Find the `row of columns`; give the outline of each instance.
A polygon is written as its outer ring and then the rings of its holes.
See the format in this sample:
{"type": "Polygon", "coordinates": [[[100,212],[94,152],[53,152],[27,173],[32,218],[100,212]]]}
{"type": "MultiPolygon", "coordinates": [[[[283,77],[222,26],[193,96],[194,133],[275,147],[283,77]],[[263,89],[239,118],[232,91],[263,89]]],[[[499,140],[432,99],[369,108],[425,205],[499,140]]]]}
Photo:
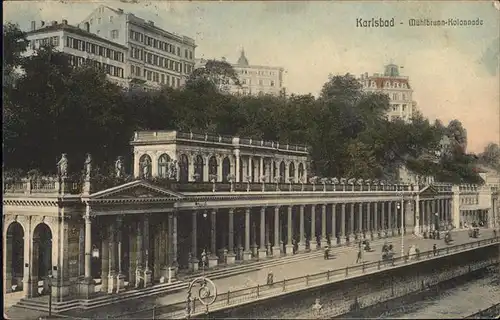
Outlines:
{"type": "MultiPolygon", "coordinates": [[[[106,227],[102,227],[101,238],[101,291],[109,293],[118,293],[125,289],[124,282],[125,276],[122,264],[124,255],[123,244],[123,233],[129,230],[129,273],[128,277],[129,285],[137,288],[151,286],[153,281],[151,267],[149,263],[149,254],[155,254],[154,258],[156,274],[154,278],[160,278],[160,282],[172,281],[175,277],[178,265],[177,260],[177,213],[168,213],[168,220],[162,220],[158,227],[160,231],[155,234],[155,243],[158,247],[154,252],[150,252],[150,226],[149,215],[141,215],[138,220],[131,223],[125,229],[122,216],[118,216],[106,227]]],[[[84,267],[84,277],[81,284],[81,294],[90,296],[94,291],[94,283],[92,275],[92,219],[88,205],[85,216],[84,247],[85,252],[84,267]]]]}
{"type": "MultiPolygon", "coordinates": [[[[298,236],[297,248],[299,252],[306,250],[306,242],[309,240],[311,249],[331,245],[343,244],[350,241],[365,239],[381,238],[407,232],[407,227],[415,227],[418,219],[412,220],[420,211],[423,217],[420,221],[422,229],[429,228],[435,223],[432,219],[437,211],[441,221],[449,221],[451,214],[450,200],[440,200],[436,201],[420,201],[421,208],[415,208],[416,201],[404,201],[404,216],[401,218],[401,202],[396,201],[384,202],[296,205],[287,206],[286,218],[280,219],[281,206],[274,206],[274,218],[273,245],[270,245],[268,236],[269,228],[266,217],[267,207],[260,207],[260,227],[259,236],[254,235],[254,240],[259,239],[257,254],[251,248],[251,208],[244,208],[244,245],[241,259],[246,260],[256,257],[262,258],[269,255],[276,256],[281,255],[282,251],[288,255],[293,253],[294,243],[294,236],[298,236]],[[310,206],[310,228],[309,239],[306,240],[305,219],[305,209],[310,206]],[[321,213],[321,230],[316,230],[316,213],[321,213]],[[298,207],[298,222],[293,221],[293,213],[294,207],[298,207]],[[285,237],[281,233],[283,223],[286,227],[286,242],[282,243],[285,237]],[[294,222],[299,224],[298,233],[294,235],[294,222]],[[327,221],[327,211],[331,211],[331,222],[327,221]],[[330,234],[327,236],[327,228],[330,223],[330,234]],[[317,212],[318,205],[321,211],[317,212]],[[341,207],[338,213],[337,206],[341,207]],[[340,223],[338,229],[336,223],[340,223]]],[[[217,209],[211,209],[211,224],[210,251],[208,254],[209,266],[216,266],[220,260],[229,264],[234,263],[236,255],[234,240],[234,216],[236,209],[230,208],[228,214],[228,233],[222,232],[228,235],[228,247],[218,251],[216,244],[217,209]],[[218,252],[224,252],[224,257],[217,257],[218,252]]],[[[192,252],[197,253],[197,216],[199,212],[195,211],[192,214],[192,252]]],[[[199,261],[196,256],[192,256],[191,267],[195,269],[199,261]]]]}

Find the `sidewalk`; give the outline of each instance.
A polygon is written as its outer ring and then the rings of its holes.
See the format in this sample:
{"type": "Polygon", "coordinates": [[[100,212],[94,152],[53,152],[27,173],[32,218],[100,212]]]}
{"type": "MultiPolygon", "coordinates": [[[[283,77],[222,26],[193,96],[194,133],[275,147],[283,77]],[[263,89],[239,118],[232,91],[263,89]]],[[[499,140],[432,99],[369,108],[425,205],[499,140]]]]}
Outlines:
{"type": "MultiPolygon", "coordinates": [[[[324,260],[323,255],[310,257],[304,255],[304,260],[285,264],[266,267],[257,267],[257,270],[220,279],[213,280],[219,293],[252,287],[265,283],[269,271],[273,272],[275,281],[279,281],[327,271],[355,265],[357,254],[357,246],[349,247],[343,247],[331,248],[330,259],[324,260]]],[[[121,314],[136,310],[151,308],[154,306],[169,305],[186,301],[187,291],[183,290],[176,293],[166,294],[162,296],[146,297],[104,307],[86,311],[68,311],[65,315],[93,318],[102,318],[106,316],[115,317],[121,314]]],[[[366,262],[380,261],[382,244],[386,241],[393,245],[396,256],[400,255],[401,236],[371,241],[370,243],[374,251],[364,253],[363,257],[366,262]]],[[[405,252],[406,254],[410,245],[418,245],[421,252],[432,250],[432,246],[435,242],[438,248],[445,246],[444,240],[423,239],[412,235],[405,235],[404,240],[405,252]]],[[[472,239],[468,237],[468,231],[453,232],[453,246],[482,239],[472,239]]],[[[151,317],[151,310],[143,313],[134,314],[133,318],[144,318],[151,317]]],[[[483,230],[481,238],[488,238],[492,235],[492,231],[483,230]]]]}

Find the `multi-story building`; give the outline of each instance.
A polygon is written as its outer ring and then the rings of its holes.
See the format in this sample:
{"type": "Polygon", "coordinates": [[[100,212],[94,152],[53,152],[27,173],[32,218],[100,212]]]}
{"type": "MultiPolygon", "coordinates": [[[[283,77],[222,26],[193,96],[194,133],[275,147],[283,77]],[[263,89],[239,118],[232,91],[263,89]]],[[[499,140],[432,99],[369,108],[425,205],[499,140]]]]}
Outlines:
{"type": "Polygon", "coordinates": [[[409,78],[406,76],[401,76],[397,65],[391,63],[391,64],[385,66],[385,71],[383,75],[376,73],[371,76],[366,73],[361,75],[359,79],[363,87],[366,92],[379,92],[387,94],[390,99],[390,104],[391,108],[387,115],[389,120],[400,119],[406,121],[410,121],[416,110],[416,103],[412,98],[413,90],[409,82],[409,78]]]}
{"type": "MultiPolygon", "coordinates": [[[[239,77],[240,85],[231,84],[228,90],[232,93],[247,95],[269,94],[274,95],[285,94],[285,89],[283,83],[283,77],[284,69],[281,67],[250,65],[248,60],[245,55],[244,50],[242,50],[239,59],[235,64],[231,64],[239,77]]],[[[196,68],[202,67],[206,64],[207,60],[203,59],[197,59],[196,64],[196,68]]],[[[224,61],[227,59],[223,58],[221,59],[224,61]]]]}
{"type": "Polygon", "coordinates": [[[127,67],[125,71],[125,77],[147,85],[151,87],[157,87],[165,85],[177,88],[183,85],[187,77],[194,69],[195,43],[194,39],[167,31],[155,25],[154,21],[147,21],[130,13],[126,13],[121,9],[115,9],[101,5],[80,23],[88,24],[90,32],[104,38],[124,46],[128,48],[128,54],[126,58],[127,67]]]}
{"type": "Polygon", "coordinates": [[[98,67],[103,69],[111,80],[119,85],[126,86],[128,82],[125,78],[127,47],[118,43],[105,39],[89,32],[89,26],[85,24],[83,29],[68,24],[67,20],[62,20],[62,24],[56,21],[46,24],[43,21],[37,29],[35,20],[31,22],[31,29],[27,34],[27,38],[30,43],[25,55],[31,55],[34,51],[42,45],[49,44],[53,46],[56,50],[67,54],[70,58],[70,63],[74,65],[82,65],[85,61],[90,60],[98,67]]]}

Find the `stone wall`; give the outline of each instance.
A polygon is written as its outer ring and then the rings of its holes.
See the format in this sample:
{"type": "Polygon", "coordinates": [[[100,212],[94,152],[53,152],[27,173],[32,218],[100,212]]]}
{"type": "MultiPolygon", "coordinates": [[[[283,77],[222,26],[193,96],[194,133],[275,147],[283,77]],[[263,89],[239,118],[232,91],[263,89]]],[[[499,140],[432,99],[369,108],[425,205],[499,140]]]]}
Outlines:
{"type": "Polygon", "coordinates": [[[498,261],[498,248],[492,246],[451,256],[447,256],[437,260],[425,261],[417,265],[406,266],[360,277],[346,280],[326,285],[320,288],[313,288],[296,293],[270,299],[227,310],[212,313],[210,317],[219,318],[229,317],[234,318],[329,318],[341,315],[349,312],[353,304],[357,300],[361,308],[379,303],[383,301],[406,295],[416,290],[421,290],[422,286],[427,287],[469,272],[483,267],[490,264],[493,260],[498,261]],[[312,307],[318,297],[323,308],[319,314],[312,312],[312,307]]]}

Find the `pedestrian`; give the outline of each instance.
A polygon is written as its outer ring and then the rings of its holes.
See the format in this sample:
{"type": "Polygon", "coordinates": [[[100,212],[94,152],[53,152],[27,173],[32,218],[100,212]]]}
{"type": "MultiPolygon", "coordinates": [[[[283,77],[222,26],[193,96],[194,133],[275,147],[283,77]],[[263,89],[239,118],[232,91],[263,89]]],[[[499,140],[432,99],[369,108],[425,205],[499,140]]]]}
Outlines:
{"type": "Polygon", "coordinates": [[[363,249],[359,248],[356,261],[356,264],[362,261],[362,250],[363,249]]]}
{"type": "Polygon", "coordinates": [[[271,271],[269,271],[267,277],[267,285],[272,286],[273,286],[274,280],[273,272],[271,271]]]}
{"type": "Polygon", "coordinates": [[[435,243],[433,246],[433,252],[434,256],[437,256],[437,246],[435,243]]]}
{"type": "Polygon", "coordinates": [[[325,246],[324,251],[324,259],[327,260],[329,259],[329,247],[327,246],[325,246]]]}

